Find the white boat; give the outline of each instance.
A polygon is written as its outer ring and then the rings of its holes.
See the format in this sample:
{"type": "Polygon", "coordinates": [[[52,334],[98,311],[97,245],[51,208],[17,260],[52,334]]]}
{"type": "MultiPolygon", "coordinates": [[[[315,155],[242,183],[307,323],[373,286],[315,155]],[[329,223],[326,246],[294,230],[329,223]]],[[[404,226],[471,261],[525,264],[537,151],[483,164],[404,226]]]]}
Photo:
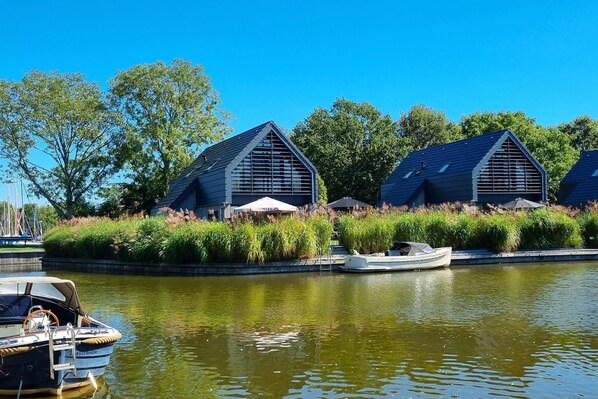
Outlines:
{"type": "Polygon", "coordinates": [[[58,395],[64,390],[79,388],[90,384],[96,386],[95,378],[103,374],[113,350],[115,342],[122,338],[119,331],[90,317],[82,308],[73,281],[50,277],[17,277],[13,278],[0,278],[0,395],[10,395],[14,397],[29,394],[48,393],[58,395]]]}
{"type": "Polygon", "coordinates": [[[447,247],[433,248],[424,243],[403,242],[397,244],[385,254],[362,255],[356,254],[345,257],[345,264],[339,268],[346,272],[387,272],[398,271],[421,270],[450,266],[452,247],[447,247]]]}

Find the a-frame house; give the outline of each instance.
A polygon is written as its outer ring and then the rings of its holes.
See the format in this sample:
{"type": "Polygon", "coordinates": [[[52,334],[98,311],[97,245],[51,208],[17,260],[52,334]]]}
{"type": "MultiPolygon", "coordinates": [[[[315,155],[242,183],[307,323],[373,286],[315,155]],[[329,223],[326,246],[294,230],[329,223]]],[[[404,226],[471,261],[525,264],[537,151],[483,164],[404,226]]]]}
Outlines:
{"type": "Polygon", "coordinates": [[[300,207],[317,201],[316,169],[274,122],[270,121],[206,148],[181,174],[171,185],[167,194],[152,210],[152,215],[165,208],[194,211],[199,217],[215,216],[220,219],[229,217],[232,208],[245,204],[266,196],[300,207]]]}
{"type": "Polygon", "coordinates": [[[461,202],[471,204],[498,204],[507,202],[519,197],[539,202],[547,200],[547,183],[545,170],[511,131],[503,130],[438,146],[431,147],[410,153],[397,167],[381,186],[381,202],[395,206],[404,206],[415,207],[432,204],[461,202]]]}

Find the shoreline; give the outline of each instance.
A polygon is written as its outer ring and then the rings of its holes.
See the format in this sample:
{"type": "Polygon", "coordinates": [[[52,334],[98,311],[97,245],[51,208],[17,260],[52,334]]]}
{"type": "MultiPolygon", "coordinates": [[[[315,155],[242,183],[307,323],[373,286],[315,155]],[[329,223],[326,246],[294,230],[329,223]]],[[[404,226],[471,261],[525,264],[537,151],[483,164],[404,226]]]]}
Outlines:
{"type": "MultiPolygon", "coordinates": [[[[345,254],[333,254],[311,259],[273,262],[261,265],[255,264],[233,263],[181,264],[125,262],[109,260],[72,259],[43,257],[41,261],[41,270],[55,270],[110,274],[146,275],[167,276],[217,276],[314,272],[340,272],[340,267],[344,262],[345,254]]],[[[496,254],[486,250],[453,251],[451,266],[464,267],[472,265],[485,265],[521,263],[565,262],[588,261],[598,261],[598,249],[559,249],[541,251],[535,250],[496,254]]]]}
{"type": "MultiPolygon", "coordinates": [[[[8,251],[0,252],[0,272],[37,271],[49,271],[54,270],[106,274],[173,276],[216,276],[266,274],[318,272],[340,272],[340,266],[344,264],[345,251],[335,246],[332,254],[310,259],[272,262],[264,264],[225,263],[188,264],[125,262],[112,260],[57,258],[45,256],[45,252],[39,249],[26,251],[8,251]]],[[[486,265],[520,263],[567,262],[586,261],[598,261],[598,249],[557,249],[553,250],[530,250],[505,253],[495,253],[485,250],[463,250],[453,251],[450,267],[463,267],[477,265],[486,265]]]]}

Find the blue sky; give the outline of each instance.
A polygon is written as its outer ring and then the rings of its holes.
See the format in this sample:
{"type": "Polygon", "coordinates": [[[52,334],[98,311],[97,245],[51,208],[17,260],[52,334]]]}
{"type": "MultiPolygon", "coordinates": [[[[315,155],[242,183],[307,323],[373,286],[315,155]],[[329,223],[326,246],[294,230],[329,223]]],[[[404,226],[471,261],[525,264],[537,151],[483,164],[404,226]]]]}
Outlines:
{"type": "Polygon", "coordinates": [[[204,66],[223,102],[222,107],[234,115],[232,126],[237,133],[268,120],[274,120],[285,129],[291,129],[317,107],[329,108],[337,97],[369,102],[395,119],[415,104],[423,104],[444,112],[456,122],[463,115],[478,111],[522,110],[542,125],[554,125],[587,114],[598,119],[598,1],[495,2],[473,1],[371,1],[252,1],[178,1],[49,1],[3,2],[0,23],[0,79],[17,80],[30,70],[80,72],[105,87],[108,79],[133,65],[161,60],[169,63],[175,58],[183,58],[204,66]]]}

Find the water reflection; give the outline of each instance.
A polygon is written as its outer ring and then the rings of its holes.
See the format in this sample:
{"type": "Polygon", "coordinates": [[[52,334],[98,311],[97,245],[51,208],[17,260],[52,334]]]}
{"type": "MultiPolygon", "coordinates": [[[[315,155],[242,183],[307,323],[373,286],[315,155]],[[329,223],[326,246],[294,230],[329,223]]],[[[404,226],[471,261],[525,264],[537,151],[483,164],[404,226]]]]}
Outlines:
{"type": "Polygon", "coordinates": [[[52,273],[76,281],[84,304],[91,313],[122,330],[125,338],[117,347],[106,377],[112,398],[149,397],[161,398],[224,397],[320,398],[403,396],[407,397],[551,397],[592,396],[597,390],[598,365],[598,303],[598,270],[597,264],[498,266],[373,275],[317,274],[189,278],[127,277],[66,273],[52,273]]]}

